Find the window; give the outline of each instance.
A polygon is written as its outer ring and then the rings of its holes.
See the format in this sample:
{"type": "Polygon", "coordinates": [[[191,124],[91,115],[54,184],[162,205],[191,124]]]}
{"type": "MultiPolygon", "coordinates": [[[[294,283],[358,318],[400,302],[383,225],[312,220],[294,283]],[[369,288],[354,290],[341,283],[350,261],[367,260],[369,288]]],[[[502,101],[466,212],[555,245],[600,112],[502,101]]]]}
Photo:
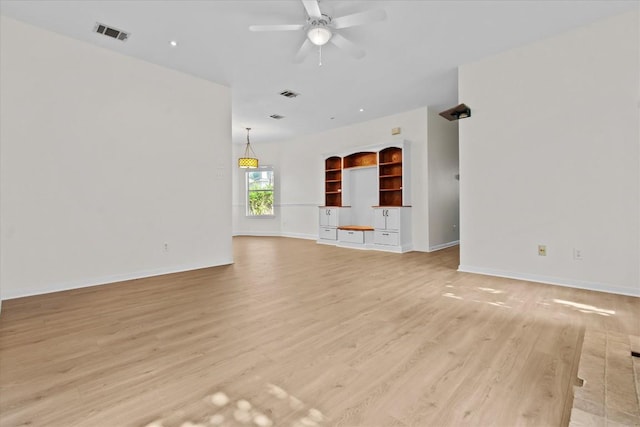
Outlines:
{"type": "Polygon", "coordinates": [[[249,217],[269,217],[274,216],[274,176],[273,169],[265,167],[246,171],[247,193],[247,205],[246,215],[249,217]]]}

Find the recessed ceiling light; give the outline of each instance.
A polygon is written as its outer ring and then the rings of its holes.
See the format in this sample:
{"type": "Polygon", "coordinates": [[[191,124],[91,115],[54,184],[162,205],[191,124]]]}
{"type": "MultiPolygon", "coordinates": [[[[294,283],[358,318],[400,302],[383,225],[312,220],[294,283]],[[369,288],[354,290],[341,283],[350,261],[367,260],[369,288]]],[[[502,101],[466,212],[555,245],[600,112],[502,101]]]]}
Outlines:
{"type": "Polygon", "coordinates": [[[361,112],[364,112],[364,109],[362,108],[361,107],[359,111],[361,112]]]}
{"type": "Polygon", "coordinates": [[[174,47],[177,46],[177,41],[173,40],[171,42],[170,40],[170,45],[174,47]]]}

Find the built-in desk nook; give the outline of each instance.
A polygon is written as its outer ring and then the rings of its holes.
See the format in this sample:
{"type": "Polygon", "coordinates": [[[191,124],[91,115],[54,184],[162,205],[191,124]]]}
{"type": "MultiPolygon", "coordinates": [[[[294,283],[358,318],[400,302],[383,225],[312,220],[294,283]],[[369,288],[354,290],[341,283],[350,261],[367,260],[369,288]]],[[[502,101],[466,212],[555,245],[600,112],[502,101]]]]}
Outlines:
{"type": "Polygon", "coordinates": [[[410,184],[410,175],[408,159],[409,145],[406,140],[397,143],[365,147],[345,153],[333,153],[324,157],[325,174],[325,206],[320,206],[318,243],[361,249],[372,249],[395,252],[405,252],[411,250],[410,184]]]}

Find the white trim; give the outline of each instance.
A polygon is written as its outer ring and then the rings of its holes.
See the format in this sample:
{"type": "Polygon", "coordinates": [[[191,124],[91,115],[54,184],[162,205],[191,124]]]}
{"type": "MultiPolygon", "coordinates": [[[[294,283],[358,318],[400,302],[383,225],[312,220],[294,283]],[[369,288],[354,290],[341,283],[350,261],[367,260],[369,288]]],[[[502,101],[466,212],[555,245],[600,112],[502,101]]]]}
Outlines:
{"type": "Polygon", "coordinates": [[[640,288],[633,289],[599,283],[563,278],[553,277],[531,274],[514,272],[502,270],[480,267],[464,265],[459,265],[458,271],[514,279],[555,285],[601,292],[640,297],[640,288]]]}
{"type": "Polygon", "coordinates": [[[310,240],[317,240],[318,236],[316,235],[309,234],[297,233],[284,232],[280,234],[283,237],[294,238],[310,240]]]}
{"type": "Polygon", "coordinates": [[[231,234],[234,236],[244,236],[267,237],[281,237],[302,239],[313,240],[317,240],[319,236],[309,234],[297,233],[281,232],[283,233],[273,232],[247,231],[238,231],[231,234]]]}
{"type": "Polygon", "coordinates": [[[402,245],[400,246],[390,245],[372,244],[371,247],[372,250],[397,253],[404,253],[413,251],[413,249],[412,245],[402,245]]]}
{"type": "Polygon", "coordinates": [[[337,246],[337,240],[326,240],[320,239],[316,241],[316,243],[326,245],[333,246],[337,246]]]}
{"type": "Polygon", "coordinates": [[[229,259],[219,264],[199,264],[185,265],[174,268],[145,270],[135,272],[111,275],[90,279],[84,279],[74,280],[67,282],[53,284],[47,287],[22,293],[17,292],[2,296],[2,300],[6,300],[24,297],[51,293],[63,291],[90,287],[109,284],[131,280],[151,277],[188,271],[219,266],[233,264],[233,259],[229,259]]]}
{"type": "Polygon", "coordinates": [[[282,237],[282,234],[277,232],[271,232],[251,231],[234,231],[233,233],[232,231],[232,236],[246,236],[267,237],[282,237]]]}
{"type": "Polygon", "coordinates": [[[428,252],[431,252],[436,251],[454,246],[459,245],[459,240],[455,240],[457,241],[453,241],[446,243],[440,244],[432,246],[429,246],[428,252]]]}
{"type": "MultiPolygon", "coordinates": [[[[318,208],[318,203],[274,203],[273,207],[309,207],[318,208]]],[[[239,207],[244,208],[246,204],[237,203],[235,203],[231,205],[236,208],[239,207]]]]}
{"type": "Polygon", "coordinates": [[[266,237],[279,237],[294,238],[312,240],[317,240],[317,235],[313,235],[300,233],[276,232],[250,231],[236,231],[232,233],[232,236],[243,236],[266,237]]]}
{"type": "Polygon", "coordinates": [[[338,247],[351,249],[366,250],[370,250],[374,249],[373,244],[369,243],[354,243],[342,241],[337,241],[336,247],[337,246],[338,247]]]}

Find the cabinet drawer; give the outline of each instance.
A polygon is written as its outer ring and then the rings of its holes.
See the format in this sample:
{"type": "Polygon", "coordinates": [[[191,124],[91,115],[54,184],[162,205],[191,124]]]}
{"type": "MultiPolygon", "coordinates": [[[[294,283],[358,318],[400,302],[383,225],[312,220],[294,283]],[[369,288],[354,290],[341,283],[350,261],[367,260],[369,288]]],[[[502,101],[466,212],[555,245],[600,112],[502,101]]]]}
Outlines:
{"type": "Polygon", "coordinates": [[[362,231],[342,230],[338,230],[338,240],[341,242],[355,243],[364,244],[364,232],[362,231]]]}
{"type": "Polygon", "coordinates": [[[395,232],[379,231],[375,230],[374,233],[374,244],[391,245],[395,246],[399,245],[399,233],[395,232]]]}
{"type": "Polygon", "coordinates": [[[320,239],[331,240],[337,240],[337,230],[336,228],[328,227],[320,227],[319,232],[319,237],[320,239]]]}

